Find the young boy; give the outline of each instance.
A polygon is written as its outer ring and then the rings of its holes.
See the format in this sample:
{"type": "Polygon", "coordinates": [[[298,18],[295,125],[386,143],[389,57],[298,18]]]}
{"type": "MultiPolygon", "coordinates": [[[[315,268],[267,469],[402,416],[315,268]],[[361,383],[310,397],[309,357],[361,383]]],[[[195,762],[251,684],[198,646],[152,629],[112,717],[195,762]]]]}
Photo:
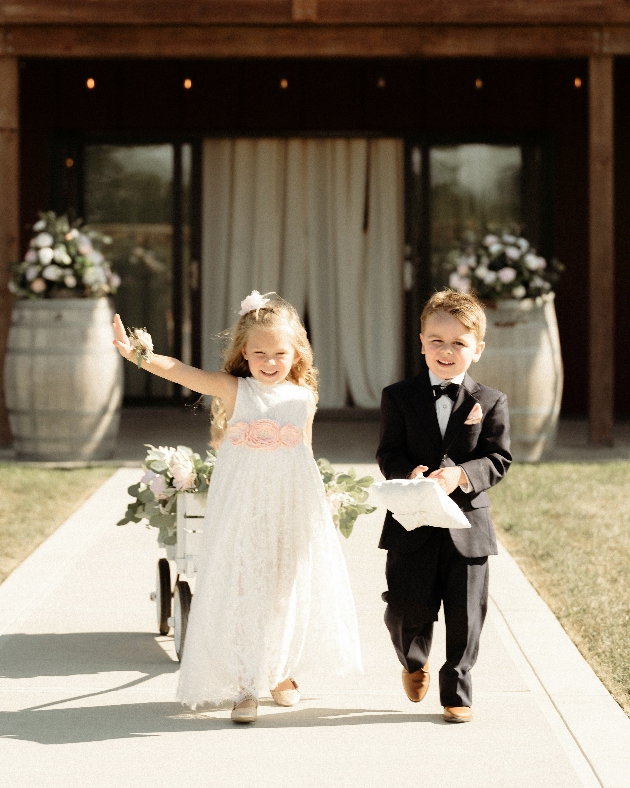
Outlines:
{"type": "Polygon", "coordinates": [[[411,702],[421,702],[429,686],[428,659],[432,640],[433,624],[443,603],[446,629],[446,660],[439,673],[440,699],[448,722],[469,722],[472,718],[472,686],[470,672],[476,661],[480,635],[487,609],[488,585],[488,556],[497,553],[496,539],[488,510],[489,501],[485,490],[501,481],[511,464],[507,395],[475,382],[467,373],[471,363],[478,361],[483,350],[486,321],[483,307],[474,296],[445,290],[431,296],[422,313],[420,338],[428,369],[416,377],[389,386],[383,390],[381,409],[381,433],[377,459],[386,479],[412,478],[427,471],[461,508],[472,528],[449,530],[425,525],[408,532],[387,512],[379,547],[387,550],[386,576],[388,589],[382,597],[388,603],[384,618],[403,669],[402,676],[404,689],[411,702]]]}

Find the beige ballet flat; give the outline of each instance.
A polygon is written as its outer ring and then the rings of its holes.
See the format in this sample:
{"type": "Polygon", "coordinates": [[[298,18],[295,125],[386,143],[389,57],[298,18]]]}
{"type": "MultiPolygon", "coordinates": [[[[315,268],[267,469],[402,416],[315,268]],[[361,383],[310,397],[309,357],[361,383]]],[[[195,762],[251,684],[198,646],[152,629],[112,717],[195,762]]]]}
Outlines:
{"type": "Polygon", "coordinates": [[[293,689],[279,690],[275,689],[271,691],[272,698],[277,705],[287,707],[293,706],[299,703],[300,699],[300,694],[297,683],[292,679],[288,679],[293,685],[293,689]]]}
{"type": "Polygon", "coordinates": [[[232,721],[242,723],[249,723],[257,721],[258,704],[257,700],[250,696],[245,698],[241,702],[235,703],[231,715],[232,721]]]}

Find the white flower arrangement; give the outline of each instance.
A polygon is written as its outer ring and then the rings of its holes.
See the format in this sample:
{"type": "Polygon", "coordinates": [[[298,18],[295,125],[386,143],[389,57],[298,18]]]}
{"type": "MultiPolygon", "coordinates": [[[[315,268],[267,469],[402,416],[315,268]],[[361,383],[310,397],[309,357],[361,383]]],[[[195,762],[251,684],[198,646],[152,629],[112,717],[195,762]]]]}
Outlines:
{"type": "MultiPolygon", "coordinates": [[[[122,525],[132,522],[148,521],[148,527],[158,528],[158,539],[162,544],[171,545],[176,543],[176,533],[177,491],[205,492],[208,488],[216,460],[216,451],[208,450],[204,461],[187,446],[167,447],[155,447],[146,443],[148,450],[143,467],[144,473],[139,483],[129,487],[128,492],[134,499],[128,506],[125,515],[117,524],[122,525]]],[[[327,459],[320,458],[317,462],[334,522],[344,537],[348,538],[359,515],[372,513],[376,508],[366,504],[368,497],[367,489],[374,483],[374,478],[367,476],[357,479],[355,470],[351,468],[346,472],[337,473],[327,459]]]]}
{"type": "Polygon", "coordinates": [[[158,528],[158,540],[165,545],[176,544],[176,533],[177,491],[205,492],[208,488],[216,460],[216,451],[208,450],[204,460],[187,446],[167,447],[155,447],[146,443],[148,450],[144,465],[144,474],[138,483],[128,488],[128,492],[135,500],[129,504],[125,515],[117,524],[122,525],[132,522],[148,521],[148,526],[158,528]]]}
{"type": "Polygon", "coordinates": [[[111,238],[81,225],[81,220],[70,223],[66,215],[58,217],[54,212],[40,213],[40,220],[33,225],[34,235],[23,261],[16,263],[12,266],[12,275],[8,284],[9,290],[20,298],[83,297],[94,298],[115,293],[120,285],[120,277],[113,272],[101,249],[112,243],[111,238]]]}
{"type": "Polygon", "coordinates": [[[565,266],[555,259],[549,261],[538,255],[525,238],[506,231],[487,234],[480,243],[474,237],[467,240],[449,253],[447,266],[450,271],[449,284],[452,289],[461,292],[474,292],[483,300],[495,302],[504,299],[522,300],[526,298],[537,299],[553,291],[565,266]]]}
{"type": "Polygon", "coordinates": [[[135,328],[131,329],[128,328],[127,331],[132,349],[135,351],[136,363],[139,369],[141,368],[143,360],[148,363],[152,360],[154,347],[151,335],[146,329],[135,328]]]}

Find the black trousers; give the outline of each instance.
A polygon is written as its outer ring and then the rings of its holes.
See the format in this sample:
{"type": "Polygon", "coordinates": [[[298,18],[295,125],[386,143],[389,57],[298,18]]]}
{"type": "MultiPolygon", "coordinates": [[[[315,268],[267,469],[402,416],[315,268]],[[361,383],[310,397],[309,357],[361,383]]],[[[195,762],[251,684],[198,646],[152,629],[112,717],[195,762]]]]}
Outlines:
{"type": "Polygon", "coordinates": [[[487,610],[488,588],[488,557],[466,558],[459,553],[454,546],[448,530],[435,528],[420,550],[409,552],[388,552],[386,570],[388,591],[382,596],[388,604],[385,614],[385,622],[400,662],[406,670],[412,673],[423,667],[428,660],[432,641],[434,622],[443,603],[446,631],[446,660],[439,673],[440,700],[443,706],[472,706],[472,683],[470,672],[478,656],[479,640],[487,610]]]}

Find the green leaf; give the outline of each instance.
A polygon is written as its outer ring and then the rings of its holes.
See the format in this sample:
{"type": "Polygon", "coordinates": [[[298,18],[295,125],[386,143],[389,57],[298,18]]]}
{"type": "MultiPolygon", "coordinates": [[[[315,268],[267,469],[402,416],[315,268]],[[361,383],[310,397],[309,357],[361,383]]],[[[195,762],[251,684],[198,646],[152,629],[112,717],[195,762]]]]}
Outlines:
{"type": "Polygon", "coordinates": [[[162,513],[158,512],[150,517],[149,521],[152,527],[160,528],[174,527],[176,522],[176,517],[172,514],[162,513]]]}
{"type": "Polygon", "coordinates": [[[151,490],[147,488],[139,493],[137,497],[139,501],[146,504],[151,502],[155,500],[155,496],[151,490]]]}
{"type": "Polygon", "coordinates": [[[136,498],[139,496],[141,484],[137,483],[129,487],[127,491],[130,496],[136,498]]]}
{"type": "Polygon", "coordinates": [[[163,473],[168,470],[168,464],[163,460],[157,459],[151,461],[148,465],[149,468],[156,473],[163,473]]]}

